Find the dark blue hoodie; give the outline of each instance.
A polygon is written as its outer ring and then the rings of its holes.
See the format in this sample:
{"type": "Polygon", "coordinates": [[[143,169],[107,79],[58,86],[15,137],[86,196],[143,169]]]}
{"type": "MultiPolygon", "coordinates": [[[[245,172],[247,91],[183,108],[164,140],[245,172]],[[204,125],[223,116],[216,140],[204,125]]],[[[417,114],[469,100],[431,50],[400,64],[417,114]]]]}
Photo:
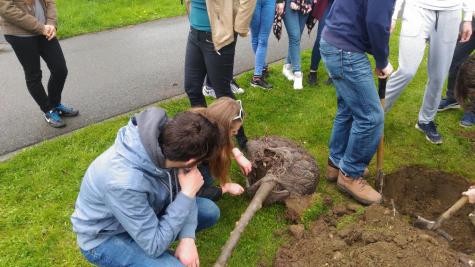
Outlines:
{"type": "Polygon", "coordinates": [[[382,69],[387,66],[388,62],[389,49],[388,45],[389,41],[391,19],[393,12],[395,0],[335,0],[326,20],[326,25],[322,34],[323,39],[334,46],[345,51],[356,52],[364,52],[371,53],[375,59],[377,68],[382,69]]]}

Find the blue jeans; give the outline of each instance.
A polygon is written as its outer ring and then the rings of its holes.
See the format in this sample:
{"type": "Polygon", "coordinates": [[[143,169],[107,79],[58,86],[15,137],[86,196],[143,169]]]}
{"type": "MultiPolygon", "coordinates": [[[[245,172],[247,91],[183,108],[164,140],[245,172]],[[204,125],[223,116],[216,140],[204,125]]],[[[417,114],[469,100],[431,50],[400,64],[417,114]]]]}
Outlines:
{"type": "MultiPolygon", "coordinates": [[[[157,258],[152,257],[146,254],[144,250],[126,233],[123,233],[112,237],[97,247],[87,251],[81,250],[81,251],[88,261],[99,266],[127,266],[142,267],[153,266],[168,267],[183,266],[183,264],[175,257],[167,251],[165,252],[157,258]]],[[[217,223],[220,215],[219,209],[213,201],[198,197],[196,200],[198,208],[198,225],[196,231],[211,227],[212,226],[217,223]]]]}
{"type": "Polygon", "coordinates": [[[305,15],[301,12],[290,9],[290,5],[291,1],[286,1],[285,5],[285,14],[283,19],[289,39],[288,56],[286,60],[286,64],[291,64],[294,72],[301,71],[300,43],[301,36],[304,29],[306,21],[309,15],[310,14],[305,14],[305,15]]]}
{"type": "Polygon", "coordinates": [[[311,59],[311,65],[310,70],[314,71],[318,70],[318,67],[321,60],[320,47],[321,34],[325,25],[325,21],[330,9],[333,2],[334,1],[329,1],[329,3],[326,9],[325,10],[323,15],[318,22],[318,24],[316,40],[313,47],[311,59]]]}
{"type": "Polygon", "coordinates": [[[354,178],[361,177],[366,167],[375,153],[384,128],[384,113],[380,103],[372,74],[372,67],[365,53],[361,53],[344,51],[328,43],[322,38],[320,45],[321,55],[329,75],[332,78],[336,88],[338,107],[332,131],[331,139],[329,145],[330,154],[329,159],[345,174],[354,178]]]}
{"type": "Polygon", "coordinates": [[[255,8],[250,26],[251,32],[251,40],[252,46],[255,56],[255,63],[254,76],[262,76],[262,71],[266,64],[266,56],[268,44],[268,40],[271,30],[274,18],[275,8],[275,0],[257,0],[255,8]]]}

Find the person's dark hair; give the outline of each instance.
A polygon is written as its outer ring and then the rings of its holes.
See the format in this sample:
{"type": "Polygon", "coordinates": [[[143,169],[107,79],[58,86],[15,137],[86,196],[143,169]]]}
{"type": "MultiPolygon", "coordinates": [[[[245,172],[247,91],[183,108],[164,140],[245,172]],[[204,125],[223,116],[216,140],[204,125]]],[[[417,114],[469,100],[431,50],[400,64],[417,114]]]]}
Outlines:
{"type": "Polygon", "coordinates": [[[475,54],[469,57],[460,67],[457,76],[455,87],[455,94],[458,102],[466,109],[474,109],[475,95],[475,54]]]}
{"type": "Polygon", "coordinates": [[[193,158],[197,159],[199,161],[207,159],[213,156],[218,146],[218,135],[219,131],[216,124],[212,123],[202,115],[190,112],[182,112],[179,113],[165,125],[164,129],[160,136],[160,142],[163,153],[166,159],[174,161],[187,161],[193,158]]]}

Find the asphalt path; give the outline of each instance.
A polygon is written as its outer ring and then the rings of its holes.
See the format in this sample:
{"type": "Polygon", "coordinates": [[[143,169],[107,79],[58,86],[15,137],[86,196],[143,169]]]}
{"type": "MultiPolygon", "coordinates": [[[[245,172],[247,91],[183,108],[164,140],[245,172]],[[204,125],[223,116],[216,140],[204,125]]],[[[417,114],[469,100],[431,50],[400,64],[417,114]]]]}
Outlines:
{"type": "MultiPolygon", "coordinates": [[[[168,98],[183,94],[184,60],[186,41],[189,25],[186,17],[176,17],[113,30],[79,36],[61,41],[61,45],[66,58],[69,73],[63,94],[63,103],[69,104],[80,110],[80,117],[66,119],[67,127],[60,129],[53,129],[44,122],[41,111],[26,89],[23,71],[10,46],[0,50],[0,156],[19,149],[72,131],[168,98]]],[[[254,59],[249,38],[238,38],[234,70],[237,75],[254,67],[254,59]]],[[[286,34],[284,31],[280,43],[272,34],[269,40],[268,61],[276,61],[286,56],[288,43],[286,34]]],[[[310,37],[305,31],[302,37],[302,48],[311,48],[315,39],[315,29],[310,37]]],[[[43,61],[43,85],[47,84],[49,73],[43,61]]]]}

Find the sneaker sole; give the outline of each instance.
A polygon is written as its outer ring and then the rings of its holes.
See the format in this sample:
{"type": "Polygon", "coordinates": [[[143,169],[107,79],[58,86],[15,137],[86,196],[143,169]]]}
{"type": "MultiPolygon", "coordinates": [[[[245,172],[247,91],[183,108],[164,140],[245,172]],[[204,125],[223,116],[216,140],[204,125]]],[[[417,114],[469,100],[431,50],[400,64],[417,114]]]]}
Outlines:
{"type": "Polygon", "coordinates": [[[344,193],[351,196],[352,197],[359,202],[363,204],[368,206],[374,204],[379,204],[383,201],[382,200],[378,201],[371,201],[363,199],[355,195],[350,191],[348,190],[343,186],[337,183],[337,188],[344,193]]]}
{"type": "Polygon", "coordinates": [[[459,125],[464,128],[468,128],[466,129],[473,127],[475,124],[470,125],[466,125],[460,122],[459,125]]]}
{"type": "Polygon", "coordinates": [[[445,107],[446,108],[438,109],[438,112],[440,112],[452,109],[460,109],[460,105],[458,104],[454,105],[450,105],[445,107]]]}
{"type": "Polygon", "coordinates": [[[415,128],[424,134],[426,138],[430,143],[439,145],[443,143],[443,141],[441,140],[437,142],[431,140],[426,134],[418,125],[416,122],[415,128]]]}
{"type": "Polygon", "coordinates": [[[282,74],[288,79],[286,80],[293,81],[294,79],[293,74],[292,76],[288,75],[283,71],[282,74]]]}
{"type": "Polygon", "coordinates": [[[251,86],[255,88],[260,88],[264,90],[268,91],[272,89],[272,86],[271,88],[267,88],[251,83],[250,84],[251,86]]]}
{"type": "Polygon", "coordinates": [[[67,117],[75,117],[79,115],[79,112],[75,113],[60,113],[60,116],[67,117]]]}
{"type": "Polygon", "coordinates": [[[66,126],[66,124],[64,123],[59,125],[53,124],[49,122],[45,119],[45,122],[50,126],[54,128],[62,128],[66,126]]]}

